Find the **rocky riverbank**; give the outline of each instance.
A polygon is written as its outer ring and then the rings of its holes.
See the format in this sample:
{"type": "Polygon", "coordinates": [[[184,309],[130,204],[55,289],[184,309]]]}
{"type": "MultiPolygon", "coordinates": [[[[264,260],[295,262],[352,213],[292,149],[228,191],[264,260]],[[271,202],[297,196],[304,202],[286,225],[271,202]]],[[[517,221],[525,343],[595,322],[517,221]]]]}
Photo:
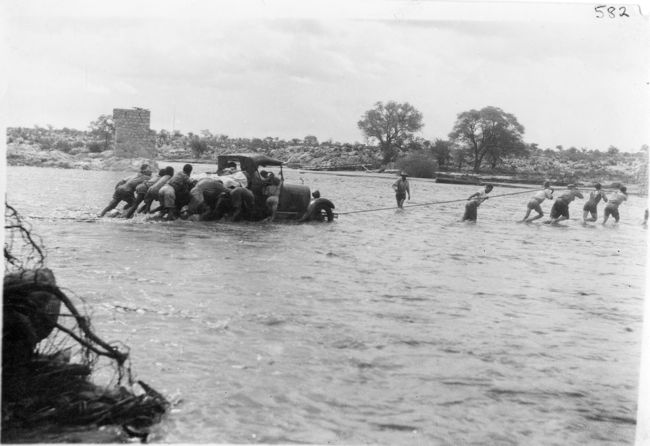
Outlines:
{"type": "Polygon", "coordinates": [[[138,170],[141,164],[148,163],[154,171],[158,169],[158,164],[156,160],[150,160],[142,158],[126,158],[116,157],[112,150],[96,153],[91,153],[86,150],[71,150],[69,154],[58,150],[41,150],[38,146],[21,143],[17,144],[7,144],[6,160],[9,166],[25,166],[48,167],[71,169],[124,171],[138,170]]]}
{"type": "MultiPolygon", "coordinates": [[[[479,175],[466,171],[444,171],[432,172],[434,177],[442,179],[466,179],[467,184],[491,182],[496,183],[540,184],[546,179],[557,185],[575,184],[590,185],[600,181],[603,185],[630,184],[639,185],[639,190],[644,192],[647,187],[647,167],[637,158],[623,159],[608,163],[601,161],[596,163],[574,162],[561,162],[555,159],[542,157],[531,157],[526,160],[507,160],[502,168],[492,171],[482,171],[479,175]]],[[[159,148],[157,160],[116,157],[112,150],[95,153],[91,152],[85,147],[76,147],[66,152],[54,149],[44,150],[37,145],[24,142],[12,142],[7,145],[7,164],[14,166],[29,166],[92,170],[136,171],[142,163],[149,163],[155,171],[165,161],[196,163],[216,163],[216,154],[205,155],[197,159],[191,158],[186,150],[173,151],[166,147],[159,148]]],[[[387,172],[400,171],[394,166],[377,167],[379,162],[368,149],[361,150],[350,147],[327,151],[322,148],[307,149],[303,147],[290,147],[270,151],[269,156],[285,161],[287,167],[318,171],[340,171],[353,170],[379,172],[387,172]]],[[[234,147],[224,152],[242,152],[234,147]]]]}

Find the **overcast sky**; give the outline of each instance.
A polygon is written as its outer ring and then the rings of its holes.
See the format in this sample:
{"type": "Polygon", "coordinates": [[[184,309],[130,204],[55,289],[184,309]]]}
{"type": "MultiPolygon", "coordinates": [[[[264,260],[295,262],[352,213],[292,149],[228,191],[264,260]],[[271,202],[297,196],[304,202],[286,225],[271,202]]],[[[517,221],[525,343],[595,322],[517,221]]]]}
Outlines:
{"type": "Polygon", "coordinates": [[[100,114],[111,114],[113,108],[143,107],[151,111],[151,128],[197,132],[204,129],[234,137],[259,137],[302,138],[307,135],[344,142],[364,141],[356,121],[378,101],[408,102],[422,112],[425,125],[420,135],[426,139],[446,138],[459,112],[492,105],[515,115],[526,129],[525,140],[543,147],[572,146],[604,150],[610,145],[634,152],[650,142],[649,47],[648,21],[634,9],[628,9],[629,18],[597,19],[592,5],[478,4],[449,5],[436,2],[292,2],[266,1],[229,3],[210,1],[8,1],[0,13],[8,57],[5,98],[6,126],[50,125],[83,129],[100,114]]]}

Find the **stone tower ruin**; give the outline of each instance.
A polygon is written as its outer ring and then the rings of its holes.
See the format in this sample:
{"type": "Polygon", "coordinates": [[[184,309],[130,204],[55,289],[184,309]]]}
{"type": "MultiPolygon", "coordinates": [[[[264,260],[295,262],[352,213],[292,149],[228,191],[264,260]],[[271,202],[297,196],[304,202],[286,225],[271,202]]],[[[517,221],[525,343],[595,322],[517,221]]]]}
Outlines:
{"type": "Polygon", "coordinates": [[[115,127],[115,156],[130,158],[134,157],[153,158],[155,155],[155,134],[150,128],[150,111],[142,108],[134,108],[130,109],[113,109],[113,120],[115,127]]]}
{"type": "Polygon", "coordinates": [[[640,186],[642,193],[647,193],[648,189],[648,163],[642,163],[639,167],[636,173],[636,183],[640,186]]]}

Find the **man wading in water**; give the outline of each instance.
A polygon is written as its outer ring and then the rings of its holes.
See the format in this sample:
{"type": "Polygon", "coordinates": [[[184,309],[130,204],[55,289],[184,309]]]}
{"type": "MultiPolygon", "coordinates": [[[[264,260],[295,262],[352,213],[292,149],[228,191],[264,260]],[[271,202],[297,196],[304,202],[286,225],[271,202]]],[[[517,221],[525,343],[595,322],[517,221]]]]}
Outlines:
{"type": "Polygon", "coordinates": [[[407,174],[404,172],[401,173],[401,178],[396,181],[392,186],[393,190],[395,191],[397,204],[398,208],[403,208],[403,203],[406,198],[408,193],[408,199],[410,202],[410,190],[409,183],[407,179],[407,174]]]}
{"type": "Polygon", "coordinates": [[[527,209],[526,213],[524,217],[520,222],[531,222],[535,220],[543,217],[543,212],[541,208],[541,203],[546,199],[553,199],[553,189],[547,180],[543,185],[543,190],[536,192],[534,196],[530,200],[527,205],[527,209]],[[537,215],[531,218],[529,216],[532,210],[536,210],[537,215]]]}
{"type": "Polygon", "coordinates": [[[604,193],[601,189],[601,184],[596,182],[595,186],[595,190],[590,192],[588,200],[585,204],[583,208],[583,222],[595,222],[597,219],[597,206],[601,198],[606,204],[608,200],[604,193]],[[589,214],[591,214],[591,218],[588,218],[589,214]]]}
{"type": "Polygon", "coordinates": [[[614,218],[616,223],[618,223],[620,218],[618,209],[621,203],[627,200],[627,190],[625,186],[620,186],[618,191],[610,199],[608,203],[605,207],[604,213],[604,217],[602,225],[605,225],[610,215],[614,218]]]}
{"type": "Polygon", "coordinates": [[[568,190],[558,197],[555,201],[551,210],[550,215],[551,219],[545,222],[547,224],[556,224],[560,221],[569,219],[569,204],[577,197],[582,199],[583,197],[582,193],[577,188],[574,184],[570,184],[567,186],[568,190]]]}
{"type": "Polygon", "coordinates": [[[468,221],[476,222],[477,218],[477,209],[481,203],[489,198],[487,195],[489,193],[493,190],[493,186],[491,184],[487,184],[484,189],[476,192],[468,197],[469,202],[465,205],[465,212],[463,216],[462,221],[468,221]]]}
{"type": "Polygon", "coordinates": [[[193,169],[191,164],[185,164],[182,171],[177,173],[164,185],[160,189],[158,194],[161,205],[161,218],[171,220],[176,219],[180,214],[180,210],[185,204],[189,203],[190,191],[192,187],[190,176],[193,169]]]}
{"type": "Polygon", "coordinates": [[[108,212],[114,209],[121,201],[125,201],[127,203],[126,207],[131,207],[135,199],[135,190],[138,185],[146,181],[151,179],[152,172],[148,164],[143,164],[140,169],[139,173],[124,179],[117,183],[112,199],[108,205],[102,211],[98,216],[103,217],[108,212]]]}

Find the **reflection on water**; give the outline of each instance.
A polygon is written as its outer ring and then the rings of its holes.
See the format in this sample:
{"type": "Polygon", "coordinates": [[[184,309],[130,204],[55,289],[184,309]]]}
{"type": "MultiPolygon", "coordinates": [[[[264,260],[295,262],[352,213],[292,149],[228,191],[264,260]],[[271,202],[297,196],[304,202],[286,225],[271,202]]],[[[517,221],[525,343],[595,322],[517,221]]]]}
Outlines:
{"type": "MultiPolygon", "coordinates": [[[[621,223],[614,227],[580,224],[582,200],[570,205],[573,219],[560,228],[541,224],[515,224],[524,215],[528,194],[489,199],[479,209],[478,224],[459,223],[463,202],[343,215],[333,224],[250,224],[127,221],[113,219],[83,220],[104,208],[121,173],[22,168],[8,170],[8,201],[30,220],[48,248],[48,262],[62,285],[87,298],[96,328],[103,337],[131,345],[134,370],[154,387],[181,400],[153,438],[158,442],[445,444],[631,444],[634,434],[644,281],[646,231],[641,225],[645,200],[634,196],[621,206],[621,223]]],[[[354,177],[284,171],[288,181],[304,182],[334,201],[338,212],[392,206],[392,178],[354,177]]],[[[476,188],[441,184],[415,179],[411,181],[413,204],[466,198],[476,188]]],[[[494,195],[516,190],[496,187],[494,195]]]]}

